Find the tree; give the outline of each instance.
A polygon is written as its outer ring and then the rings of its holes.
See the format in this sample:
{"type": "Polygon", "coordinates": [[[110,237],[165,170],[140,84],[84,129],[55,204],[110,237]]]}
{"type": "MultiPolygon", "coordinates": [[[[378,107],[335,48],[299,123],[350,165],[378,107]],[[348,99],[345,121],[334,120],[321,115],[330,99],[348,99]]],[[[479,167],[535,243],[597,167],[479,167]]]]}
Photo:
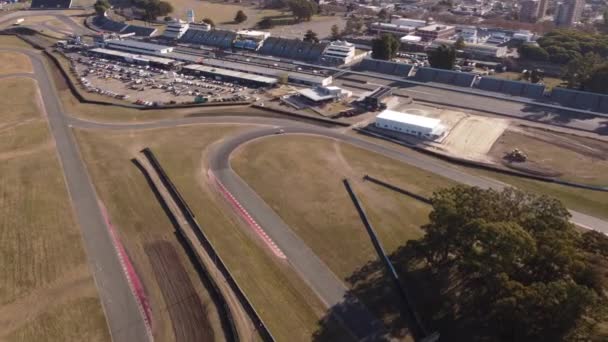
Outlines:
{"type": "Polygon", "coordinates": [[[292,13],[297,20],[304,20],[309,21],[312,17],[318,10],[318,6],[315,2],[307,0],[289,0],[288,5],[292,13]]]}
{"type": "Polygon", "coordinates": [[[448,70],[452,70],[454,66],[456,59],[456,50],[454,47],[443,44],[438,47],[434,49],[427,52],[429,64],[434,68],[444,69],[448,70]]]}
{"type": "Polygon", "coordinates": [[[97,0],[95,4],[94,3],[94,8],[97,15],[103,15],[111,6],[107,0],[97,0]]]}
{"type": "Polygon", "coordinates": [[[319,41],[317,33],[311,30],[308,30],[305,34],[303,40],[304,41],[314,43],[318,43],[319,41]]]}
{"type": "Polygon", "coordinates": [[[540,69],[535,69],[531,70],[526,70],[523,74],[523,79],[532,83],[537,83],[541,82],[544,78],[544,73],[545,72],[540,69]]]}
{"type": "Polygon", "coordinates": [[[567,84],[567,88],[582,89],[584,84],[588,81],[596,67],[602,63],[602,58],[598,55],[592,52],[590,52],[581,57],[576,58],[569,62],[562,70],[562,78],[567,84]]]}
{"type": "Polygon", "coordinates": [[[465,48],[466,46],[465,42],[463,37],[458,37],[458,38],[454,44],[454,48],[458,50],[461,50],[465,48]]]}
{"type": "Polygon", "coordinates": [[[283,85],[288,83],[289,76],[287,72],[282,72],[277,76],[277,80],[279,84],[283,85]]]}
{"type": "Polygon", "coordinates": [[[591,76],[583,84],[583,90],[588,91],[605,94],[608,94],[608,63],[604,63],[594,69],[591,76]]]}
{"type": "Polygon", "coordinates": [[[388,11],[384,8],[378,12],[378,17],[381,21],[385,21],[389,19],[390,19],[390,15],[388,11]]]}
{"type": "Polygon", "coordinates": [[[239,24],[244,22],[246,21],[248,17],[247,16],[242,10],[238,10],[235,16],[234,21],[239,24]]]}
{"type": "Polygon", "coordinates": [[[444,303],[437,320],[458,320],[454,323],[465,328],[458,337],[446,336],[446,340],[487,341],[541,341],[589,340],[594,325],[608,318],[604,308],[608,303],[605,283],[590,281],[590,275],[599,276],[606,273],[606,261],[601,268],[594,269],[590,264],[592,259],[608,255],[608,239],[595,235],[581,236],[570,221],[570,212],[558,201],[546,196],[540,196],[509,188],[500,192],[472,187],[458,186],[437,192],[431,197],[432,208],[428,223],[422,227],[425,234],[422,239],[408,242],[408,246],[418,263],[423,262],[431,269],[431,281],[450,278],[440,291],[439,303],[444,303]]]}
{"type": "Polygon", "coordinates": [[[349,35],[347,34],[360,33],[364,26],[363,19],[358,17],[352,16],[347,19],[344,30],[344,34],[349,35]]]}
{"type": "Polygon", "coordinates": [[[377,59],[389,60],[395,57],[399,49],[400,45],[400,41],[390,34],[386,33],[380,37],[372,40],[372,58],[377,59]]]}
{"type": "Polygon", "coordinates": [[[216,26],[213,20],[209,18],[204,18],[202,21],[202,22],[207,24],[211,26],[211,27],[215,27],[216,26]]]}
{"type": "Polygon", "coordinates": [[[269,29],[275,26],[273,22],[272,19],[268,18],[264,18],[258,22],[257,25],[260,29],[269,29]]]}
{"type": "Polygon", "coordinates": [[[331,28],[331,39],[333,40],[337,40],[341,38],[340,30],[337,24],[333,24],[331,28]]]}
{"type": "Polygon", "coordinates": [[[134,0],[133,4],[137,7],[144,10],[144,20],[151,21],[156,20],[157,17],[162,16],[166,16],[173,11],[173,7],[171,3],[165,1],[155,0],[134,0]]]}
{"type": "Polygon", "coordinates": [[[535,61],[546,61],[549,59],[549,55],[542,47],[527,44],[523,44],[519,49],[519,53],[521,58],[535,61]]]}

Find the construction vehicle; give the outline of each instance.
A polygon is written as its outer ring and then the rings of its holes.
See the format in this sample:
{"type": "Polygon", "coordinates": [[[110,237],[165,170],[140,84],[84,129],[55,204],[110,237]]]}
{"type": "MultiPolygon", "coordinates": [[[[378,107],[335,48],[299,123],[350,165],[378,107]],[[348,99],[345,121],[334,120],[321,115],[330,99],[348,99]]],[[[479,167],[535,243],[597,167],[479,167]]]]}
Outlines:
{"type": "Polygon", "coordinates": [[[504,158],[511,162],[525,162],[528,158],[527,154],[517,148],[516,148],[511,151],[506,153],[504,158]]]}

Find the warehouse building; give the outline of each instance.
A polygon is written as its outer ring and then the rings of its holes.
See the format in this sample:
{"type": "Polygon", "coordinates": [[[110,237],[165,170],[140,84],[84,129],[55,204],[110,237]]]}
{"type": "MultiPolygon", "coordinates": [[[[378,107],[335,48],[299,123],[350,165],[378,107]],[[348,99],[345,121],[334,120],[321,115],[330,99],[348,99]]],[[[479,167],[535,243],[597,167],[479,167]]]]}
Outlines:
{"type": "Polygon", "coordinates": [[[352,92],[335,86],[330,86],[326,87],[321,86],[317,87],[301,89],[297,91],[299,94],[307,99],[316,103],[331,102],[340,100],[345,99],[352,96],[352,92]]]}
{"type": "Polygon", "coordinates": [[[375,125],[376,127],[410,135],[425,139],[435,140],[443,136],[446,131],[446,127],[442,125],[439,119],[432,118],[389,110],[385,110],[376,116],[375,125]]]}
{"type": "Polygon", "coordinates": [[[130,53],[151,54],[173,52],[173,47],[143,42],[138,41],[134,40],[119,40],[113,39],[111,40],[107,40],[103,42],[105,48],[123,51],[130,53]]]}
{"type": "Polygon", "coordinates": [[[209,66],[196,64],[190,64],[192,65],[187,65],[182,68],[182,72],[186,74],[197,75],[214,78],[214,79],[219,80],[233,82],[237,82],[245,85],[257,87],[269,87],[277,84],[277,79],[268,77],[241,72],[209,66]]]}
{"type": "Polygon", "coordinates": [[[100,48],[89,49],[89,54],[111,60],[117,60],[135,64],[146,65],[153,67],[170,70],[178,68],[182,63],[172,59],[154,56],[133,54],[121,51],[112,50],[100,48]]]}

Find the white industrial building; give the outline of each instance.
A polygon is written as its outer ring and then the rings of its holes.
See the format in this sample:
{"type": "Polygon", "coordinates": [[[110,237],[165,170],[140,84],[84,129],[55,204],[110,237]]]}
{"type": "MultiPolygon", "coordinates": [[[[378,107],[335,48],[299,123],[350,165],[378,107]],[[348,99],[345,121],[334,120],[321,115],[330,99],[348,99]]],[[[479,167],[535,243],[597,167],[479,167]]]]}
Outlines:
{"type": "Polygon", "coordinates": [[[389,110],[385,110],[376,116],[375,125],[376,127],[415,136],[421,138],[432,140],[436,140],[444,135],[446,131],[446,127],[442,125],[439,119],[432,118],[389,110]]]}
{"type": "Polygon", "coordinates": [[[162,37],[169,39],[173,39],[175,40],[181,38],[181,37],[189,28],[190,24],[181,20],[177,20],[169,23],[166,28],[162,35],[162,37]]]}
{"type": "Polygon", "coordinates": [[[347,64],[351,62],[355,56],[355,48],[354,44],[344,41],[337,40],[330,43],[326,48],[323,53],[322,58],[330,59],[338,61],[342,64],[347,64]]]}
{"type": "Polygon", "coordinates": [[[335,101],[348,98],[348,97],[352,96],[352,92],[335,86],[317,86],[317,87],[301,89],[297,91],[300,95],[314,102],[335,101]]]}
{"type": "Polygon", "coordinates": [[[105,40],[103,43],[104,47],[110,49],[119,50],[131,53],[148,54],[154,54],[159,53],[163,54],[173,51],[173,47],[149,43],[133,40],[119,40],[114,39],[110,40],[105,40]]]}

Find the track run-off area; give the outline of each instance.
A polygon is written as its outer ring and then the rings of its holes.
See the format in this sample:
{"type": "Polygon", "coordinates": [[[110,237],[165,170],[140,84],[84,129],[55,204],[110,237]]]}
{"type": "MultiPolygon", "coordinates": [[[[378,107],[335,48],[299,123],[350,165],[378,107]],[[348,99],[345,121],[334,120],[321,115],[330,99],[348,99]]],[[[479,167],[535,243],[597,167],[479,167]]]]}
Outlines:
{"type": "MultiPolygon", "coordinates": [[[[33,78],[37,81],[43,100],[44,108],[62,167],[71,201],[84,241],[84,245],[113,341],[146,341],[151,339],[147,322],[141,302],[134,295],[135,291],[116,250],[115,242],[107,226],[107,221],[73,135],[72,128],[106,131],[180,127],[184,125],[225,124],[252,125],[252,129],[237,133],[213,146],[207,162],[207,174],[213,177],[242,213],[267,241],[267,245],[271,252],[294,268],[305,283],[309,285],[325,305],[329,307],[341,303],[348,288],[311,249],[293,231],[231,168],[230,156],[240,146],[260,138],[273,136],[280,130],[285,134],[304,134],[325,137],[364,149],[441,176],[462,184],[500,190],[508,185],[498,181],[465,172],[423,155],[405,154],[394,148],[344,133],[344,128],[337,129],[284,118],[258,117],[253,114],[246,116],[238,112],[230,113],[231,108],[220,108],[220,115],[167,119],[142,123],[106,123],[82,120],[64,112],[57,91],[41,54],[31,50],[13,48],[0,51],[17,51],[25,54],[30,58],[34,71],[33,78]]],[[[341,319],[349,329],[356,339],[362,339],[383,329],[362,304],[353,303],[353,308],[341,319]]],[[[571,210],[572,222],[581,227],[608,233],[608,222],[595,217],[571,210]]]]}

